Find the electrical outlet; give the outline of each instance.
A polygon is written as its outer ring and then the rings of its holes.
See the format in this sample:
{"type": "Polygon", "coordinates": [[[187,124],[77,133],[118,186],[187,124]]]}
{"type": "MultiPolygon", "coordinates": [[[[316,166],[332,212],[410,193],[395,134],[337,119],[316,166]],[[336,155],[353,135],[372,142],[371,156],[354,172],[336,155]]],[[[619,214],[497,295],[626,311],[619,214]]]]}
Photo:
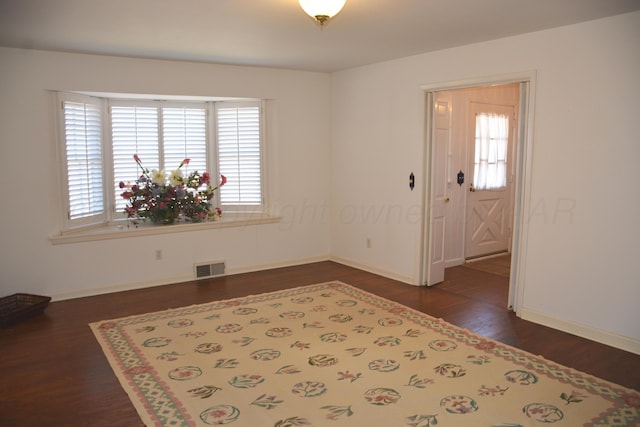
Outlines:
{"type": "Polygon", "coordinates": [[[163,254],[161,249],[157,249],[155,252],[155,259],[158,260],[162,260],[163,254]]]}

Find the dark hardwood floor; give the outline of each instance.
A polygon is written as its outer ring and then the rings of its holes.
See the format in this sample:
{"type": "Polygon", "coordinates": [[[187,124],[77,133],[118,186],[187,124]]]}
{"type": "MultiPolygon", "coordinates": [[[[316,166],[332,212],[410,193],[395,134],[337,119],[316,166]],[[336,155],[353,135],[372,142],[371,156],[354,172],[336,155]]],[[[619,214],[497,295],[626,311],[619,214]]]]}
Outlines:
{"type": "Polygon", "coordinates": [[[505,278],[463,267],[455,267],[447,270],[445,282],[432,288],[415,287],[332,262],[321,262],[312,264],[271,270],[52,303],[43,314],[18,324],[0,329],[0,426],[139,426],[143,424],[112,371],[87,323],[155,311],[334,280],[339,280],[468,329],[474,332],[624,386],[640,390],[640,356],[525,321],[506,310],[507,290],[505,278]]]}

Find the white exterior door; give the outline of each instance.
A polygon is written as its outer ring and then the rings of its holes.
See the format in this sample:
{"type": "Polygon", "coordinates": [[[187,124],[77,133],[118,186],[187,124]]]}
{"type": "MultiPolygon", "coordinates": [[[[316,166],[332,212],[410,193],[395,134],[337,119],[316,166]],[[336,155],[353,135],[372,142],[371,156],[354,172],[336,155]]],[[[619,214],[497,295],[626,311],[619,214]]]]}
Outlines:
{"type": "Polygon", "coordinates": [[[431,184],[429,205],[430,209],[430,222],[429,226],[430,244],[428,255],[429,266],[426,284],[430,286],[444,281],[445,261],[445,239],[447,210],[449,203],[449,198],[447,194],[447,174],[450,144],[451,122],[451,97],[449,93],[436,93],[433,109],[433,116],[432,120],[433,126],[431,161],[432,168],[431,173],[431,184]]]}
{"type": "Polygon", "coordinates": [[[513,107],[478,103],[471,103],[469,114],[468,169],[469,173],[467,199],[465,241],[465,259],[508,251],[511,239],[513,171],[514,125],[515,115],[513,107]]]}

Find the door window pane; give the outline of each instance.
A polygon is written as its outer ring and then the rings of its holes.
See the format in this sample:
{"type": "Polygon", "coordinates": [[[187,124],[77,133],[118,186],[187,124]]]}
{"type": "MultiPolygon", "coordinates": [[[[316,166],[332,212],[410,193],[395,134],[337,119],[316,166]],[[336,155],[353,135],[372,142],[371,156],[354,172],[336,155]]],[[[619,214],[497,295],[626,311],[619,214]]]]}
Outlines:
{"type": "Polygon", "coordinates": [[[481,190],[500,189],[506,187],[507,156],[509,121],[508,116],[504,115],[490,114],[483,113],[476,116],[476,129],[474,159],[474,185],[476,189],[481,190]]]}

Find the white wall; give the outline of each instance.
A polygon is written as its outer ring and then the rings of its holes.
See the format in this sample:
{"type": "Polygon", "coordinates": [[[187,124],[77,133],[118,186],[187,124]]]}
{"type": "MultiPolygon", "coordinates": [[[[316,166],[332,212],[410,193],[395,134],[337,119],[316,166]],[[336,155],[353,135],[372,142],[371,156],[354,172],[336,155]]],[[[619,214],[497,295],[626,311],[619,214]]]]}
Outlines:
{"type": "Polygon", "coordinates": [[[1,249],[0,264],[0,296],[21,292],[49,295],[59,298],[193,279],[193,263],[224,259],[229,272],[246,271],[328,258],[329,240],[328,223],[308,207],[327,206],[329,198],[329,183],[326,178],[330,166],[329,131],[330,76],[326,74],[243,67],[58,53],[0,48],[0,180],[4,189],[0,222],[1,249]],[[272,137],[268,142],[270,202],[283,219],[280,223],[153,236],[56,245],[52,245],[47,237],[59,231],[59,205],[56,177],[53,120],[47,90],[64,90],[173,95],[250,97],[270,99],[273,107],[268,112],[269,133],[272,137]],[[163,250],[163,261],[155,261],[155,249],[163,250]]]}
{"type": "Polygon", "coordinates": [[[537,77],[530,201],[531,208],[525,226],[529,236],[524,250],[525,262],[522,316],[640,353],[640,196],[637,173],[640,156],[640,48],[640,11],[587,23],[400,59],[335,73],[332,77],[332,192],[331,254],[337,259],[413,283],[418,279],[421,218],[409,214],[421,205],[424,192],[424,100],[423,85],[535,70],[537,77]],[[353,220],[345,211],[400,212],[395,216],[353,220]],[[408,189],[408,175],[414,171],[418,185],[413,192],[408,189]],[[366,237],[372,237],[372,248],[365,248],[366,237]]]}

